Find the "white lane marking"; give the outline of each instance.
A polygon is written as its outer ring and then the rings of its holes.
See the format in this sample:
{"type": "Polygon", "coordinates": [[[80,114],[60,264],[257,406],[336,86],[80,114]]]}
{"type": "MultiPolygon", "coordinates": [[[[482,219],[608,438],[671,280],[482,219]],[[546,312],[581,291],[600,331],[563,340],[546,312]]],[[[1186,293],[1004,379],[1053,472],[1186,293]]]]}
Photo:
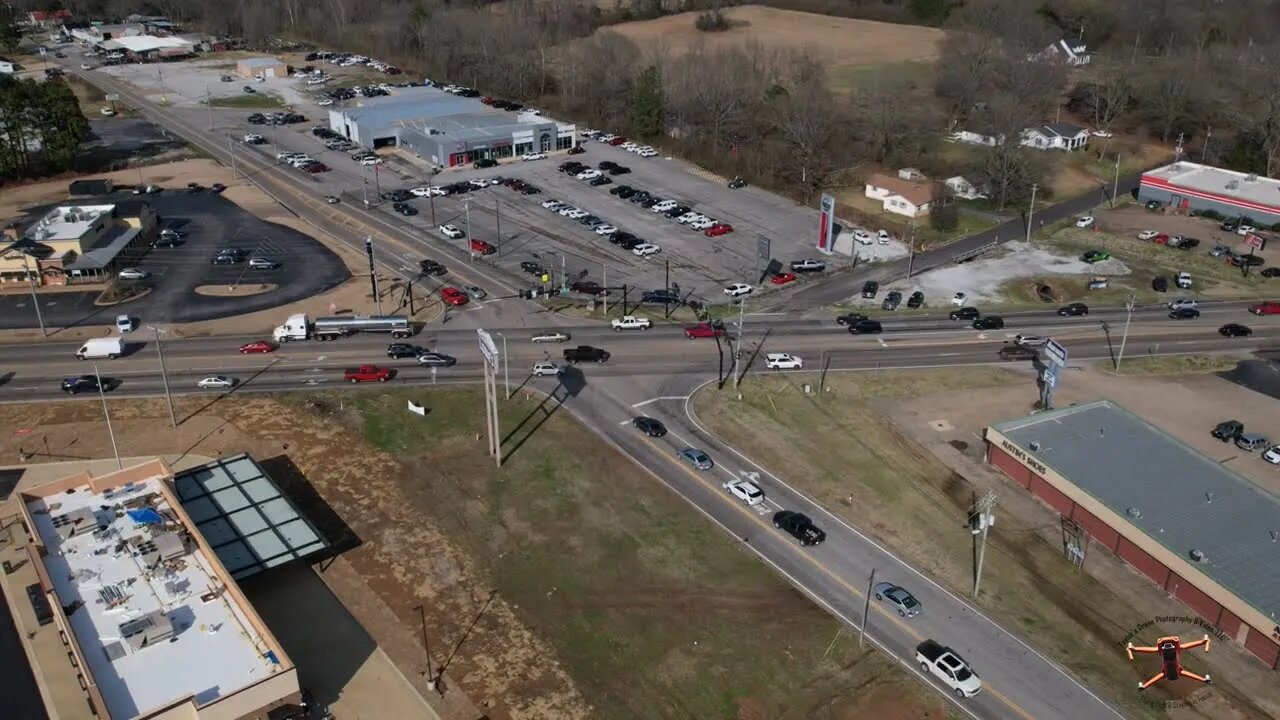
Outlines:
{"type": "Polygon", "coordinates": [[[632,420],[630,419],[626,419],[619,422],[619,425],[622,426],[626,425],[632,422],[632,420]]]}
{"type": "Polygon", "coordinates": [[[661,401],[672,400],[676,400],[683,401],[688,400],[688,396],[660,396],[632,404],[632,408],[637,408],[661,401]]]}

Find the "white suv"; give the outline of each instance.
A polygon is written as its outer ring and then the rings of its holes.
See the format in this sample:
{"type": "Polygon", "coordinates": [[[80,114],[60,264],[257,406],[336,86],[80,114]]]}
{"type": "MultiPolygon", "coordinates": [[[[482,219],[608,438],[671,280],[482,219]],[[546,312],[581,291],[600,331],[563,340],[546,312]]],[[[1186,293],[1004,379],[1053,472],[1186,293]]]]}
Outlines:
{"type": "Polygon", "coordinates": [[[453,225],[449,224],[445,225],[441,225],[438,229],[444,235],[452,239],[457,239],[462,238],[464,234],[460,229],[453,225]]]}
{"type": "Polygon", "coordinates": [[[800,357],[782,353],[771,353],[766,355],[766,366],[770,369],[803,369],[803,363],[800,357]]]}
{"type": "Polygon", "coordinates": [[[602,173],[595,169],[588,169],[576,174],[576,179],[586,181],[595,179],[601,177],[602,173]]]}
{"type": "Polygon", "coordinates": [[[722,485],[729,493],[749,506],[753,506],[761,504],[764,500],[764,494],[762,490],[753,483],[745,480],[730,480],[723,483],[722,485]]]}
{"type": "Polygon", "coordinates": [[[716,220],[704,216],[697,220],[687,223],[690,227],[696,230],[705,230],[716,224],[716,220]]]}
{"type": "Polygon", "coordinates": [[[664,200],[650,207],[651,211],[655,213],[662,213],[677,207],[678,203],[673,200],[664,200]]]}
{"type": "Polygon", "coordinates": [[[731,297],[737,297],[749,294],[753,291],[753,286],[743,283],[735,283],[724,288],[723,293],[731,297]]]}

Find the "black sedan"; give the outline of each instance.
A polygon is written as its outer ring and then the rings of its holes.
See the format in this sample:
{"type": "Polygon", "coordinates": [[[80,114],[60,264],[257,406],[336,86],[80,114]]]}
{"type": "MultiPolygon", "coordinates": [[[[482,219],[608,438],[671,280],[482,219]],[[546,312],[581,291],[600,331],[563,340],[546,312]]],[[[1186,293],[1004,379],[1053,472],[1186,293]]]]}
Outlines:
{"type": "Polygon", "coordinates": [[[1247,326],[1235,323],[1230,323],[1219,328],[1219,333],[1225,337],[1231,338],[1238,337],[1247,337],[1252,334],[1252,330],[1247,326]]]}
{"type": "Polygon", "coordinates": [[[1169,314],[1169,318],[1174,319],[1196,319],[1200,317],[1200,311],[1195,308],[1183,307],[1172,310],[1169,314]]]}
{"type": "Polygon", "coordinates": [[[427,352],[427,349],[419,346],[403,343],[395,343],[388,346],[387,357],[392,359],[413,358],[418,358],[427,352]]]}
{"type": "Polygon", "coordinates": [[[967,320],[973,320],[980,317],[980,311],[974,307],[962,307],[949,313],[949,317],[952,321],[967,320]]]}
{"type": "Polygon", "coordinates": [[[1280,277],[1280,268],[1274,267],[1269,267],[1262,270],[1260,274],[1264,277],[1270,278],[1275,277],[1280,277]]]}
{"type": "Polygon", "coordinates": [[[915,291],[909,298],[907,302],[907,307],[913,309],[918,309],[924,304],[924,294],[920,291],[915,291]]]}
{"type": "Polygon", "coordinates": [[[1061,307],[1056,311],[1059,316],[1086,316],[1090,313],[1087,305],[1083,303],[1072,303],[1061,307]]]}
{"type": "Polygon", "coordinates": [[[987,330],[1002,329],[1004,326],[1003,318],[998,316],[987,316],[974,319],[972,326],[974,330],[987,330]]]}
{"type": "Polygon", "coordinates": [[[423,274],[437,276],[442,275],[446,273],[446,267],[442,264],[436,261],[428,259],[420,260],[420,270],[423,274]]]}
{"type": "Polygon", "coordinates": [[[633,425],[639,430],[650,437],[662,437],[667,434],[667,430],[661,422],[653,418],[645,416],[638,416],[633,419],[633,425]]]}
{"type": "Polygon", "coordinates": [[[82,376],[68,378],[63,381],[61,388],[65,393],[74,395],[80,392],[96,392],[100,390],[110,390],[110,384],[108,380],[103,379],[100,386],[97,376],[91,375],[84,375],[82,376]]]}
{"type": "Polygon", "coordinates": [[[520,263],[520,267],[523,272],[533,275],[542,275],[545,273],[545,269],[538,263],[530,261],[525,261],[520,263]]]}

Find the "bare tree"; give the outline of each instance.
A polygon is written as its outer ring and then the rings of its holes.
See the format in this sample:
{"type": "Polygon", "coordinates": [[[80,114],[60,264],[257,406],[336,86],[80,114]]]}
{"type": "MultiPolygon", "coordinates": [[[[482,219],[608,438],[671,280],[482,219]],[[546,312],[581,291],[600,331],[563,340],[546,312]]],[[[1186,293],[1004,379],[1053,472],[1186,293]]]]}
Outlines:
{"type": "Polygon", "coordinates": [[[817,90],[807,90],[789,96],[772,108],[772,125],[780,135],[782,148],[789,160],[789,168],[782,174],[796,185],[804,202],[808,203],[819,189],[829,186],[844,173],[851,170],[852,155],[849,151],[849,127],[828,94],[817,90]]]}
{"type": "Polygon", "coordinates": [[[1241,54],[1235,85],[1239,90],[1239,100],[1231,105],[1237,126],[1244,130],[1252,132],[1260,141],[1266,160],[1266,176],[1271,177],[1274,171],[1280,168],[1280,43],[1262,47],[1250,48],[1241,54]]]}

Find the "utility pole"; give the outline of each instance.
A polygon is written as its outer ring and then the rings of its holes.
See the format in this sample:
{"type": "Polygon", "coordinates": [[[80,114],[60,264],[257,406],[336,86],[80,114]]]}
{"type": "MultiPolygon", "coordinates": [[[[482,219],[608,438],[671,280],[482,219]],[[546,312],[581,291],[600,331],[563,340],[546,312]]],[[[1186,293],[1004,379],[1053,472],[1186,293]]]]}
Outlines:
{"type": "Polygon", "coordinates": [[[975,598],[979,593],[983,564],[989,529],[994,523],[993,513],[996,497],[993,491],[987,491],[976,503],[971,520],[971,534],[981,534],[973,592],[975,598]]]}
{"type": "Polygon", "coordinates": [[[503,240],[501,232],[500,215],[500,199],[495,199],[496,236],[498,248],[497,256],[502,257],[503,240]]]}
{"type": "Polygon", "coordinates": [[[915,220],[913,217],[911,225],[909,245],[909,259],[906,279],[910,279],[912,273],[914,261],[914,248],[915,226],[915,220]]]}
{"type": "Polygon", "coordinates": [[[362,191],[363,203],[365,207],[369,207],[369,202],[367,194],[367,183],[366,166],[361,163],[362,187],[362,191]]]}
{"type": "Polygon", "coordinates": [[[1118,193],[1118,184],[1120,168],[1121,154],[1117,152],[1115,167],[1113,185],[1113,189],[1110,207],[1114,209],[1118,193]]]}
{"type": "Polygon", "coordinates": [[[866,594],[864,598],[864,605],[862,621],[860,626],[859,647],[863,647],[868,620],[870,603],[874,591],[875,569],[873,568],[870,575],[866,594]]]}
{"type": "Polygon", "coordinates": [[[1032,223],[1032,219],[1034,211],[1034,205],[1036,193],[1038,189],[1038,184],[1033,183],[1031,191],[1031,197],[1027,217],[1026,236],[1025,240],[1028,245],[1031,241],[1032,223]]]}
{"type": "Polygon", "coordinates": [[[104,412],[107,427],[118,469],[123,467],[111,422],[107,403],[97,362],[93,362],[94,371],[104,412]]]}
{"type": "Polygon", "coordinates": [[[469,213],[470,207],[470,200],[467,196],[464,200],[464,213],[465,237],[467,238],[470,261],[474,264],[475,258],[475,254],[471,244],[472,237],[470,231],[469,213]]]}
{"type": "Polygon", "coordinates": [[[1115,370],[1118,372],[1125,350],[1132,315],[1136,307],[1137,297],[1134,293],[1129,293],[1126,298],[1125,306],[1127,314],[1121,345],[1115,363],[1115,370]]]}
{"type": "Polygon", "coordinates": [[[1206,162],[1207,154],[1207,149],[1212,132],[1211,126],[1207,126],[1206,131],[1205,139],[1204,140],[1201,158],[1202,163],[1206,162]]]}
{"type": "Polygon", "coordinates": [[[233,179],[237,179],[236,160],[235,162],[234,145],[231,137],[229,134],[227,137],[228,148],[233,174],[233,179]]]}
{"type": "Polygon", "coordinates": [[[160,329],[155,326],[151,327],[154,332],[162,376],[162,380],[171,418],[172,427],[178,427],[175,408],[168,381],[161,340],[160,329]]]}
{"type": "Polygon", "coordinates": [[[509,376],[509,367],[507,349],[507,340],[504,334],[500,332],[498,334],[502,339],[503,370],[504,376],[504,383],[505,399],[509,401],[511,394],[509,376]]]}
{"type": "Polygon", "coordinates": [[[1183,151],[1184,133],[1179,133],[1175,148],[1175,162],[1180,161],[1183,151]]]}
{"type": "Polygon", "coordinates": [[[607,272],[607,265],[602,262],[602,285],[604,289],[604,293],[602,295],[603,313],[606,318],[608,317],[608,295],[607,272]]]}
{"type": "Polygon", "coordinates": [[[48,337],[48,333],[42,318],[42,314],[40,310],[37,295],[35,278],[31,273],[28,264],[27,256],[24,251],[23,258],[24,271],[28,278],[32,296],[32,300],[38,322],[44,337],[48,337]]]}
{"type": "Polygon", "coordinates": [[[734,347],[734,356],[732,368],[733,374],[733,384],[735,391],[739,388],[739,365],[743,339],[744,341],[743,327],[745,315],[745,297],[739,299],[740,310],[737,326],[737,336],[734,347]]]}
{"type": "Polygon", "coordinates": [[[208,83],[205,84],[206,96],[206,105],[208,110],[209,124],[209,129],[211,132],[214,128],[214,122],[213,118],[209,87],[208,83]]]}
{"type": "Polygon", "coordinates": [[[373,172],[375,180],[375,192],[378,199],[381,199],[380,180],[379,165],[373,165],[373,172]]]}
{"type": "Polygon", "coordinates": [[[379,289],[374,257],[373,243],[371,236],[366,236],[365,242],[366,253],[368,257],[372,292],[374,297],[377,314],[381,316],[382,312],[379,289]]]}
{"type": "Polygon", "coordinates": [[[434,227],[436,224],[436,214],[434,202],[435,193],[429,193],[429,199],[431,215],[431,223],[434,227]]]}

